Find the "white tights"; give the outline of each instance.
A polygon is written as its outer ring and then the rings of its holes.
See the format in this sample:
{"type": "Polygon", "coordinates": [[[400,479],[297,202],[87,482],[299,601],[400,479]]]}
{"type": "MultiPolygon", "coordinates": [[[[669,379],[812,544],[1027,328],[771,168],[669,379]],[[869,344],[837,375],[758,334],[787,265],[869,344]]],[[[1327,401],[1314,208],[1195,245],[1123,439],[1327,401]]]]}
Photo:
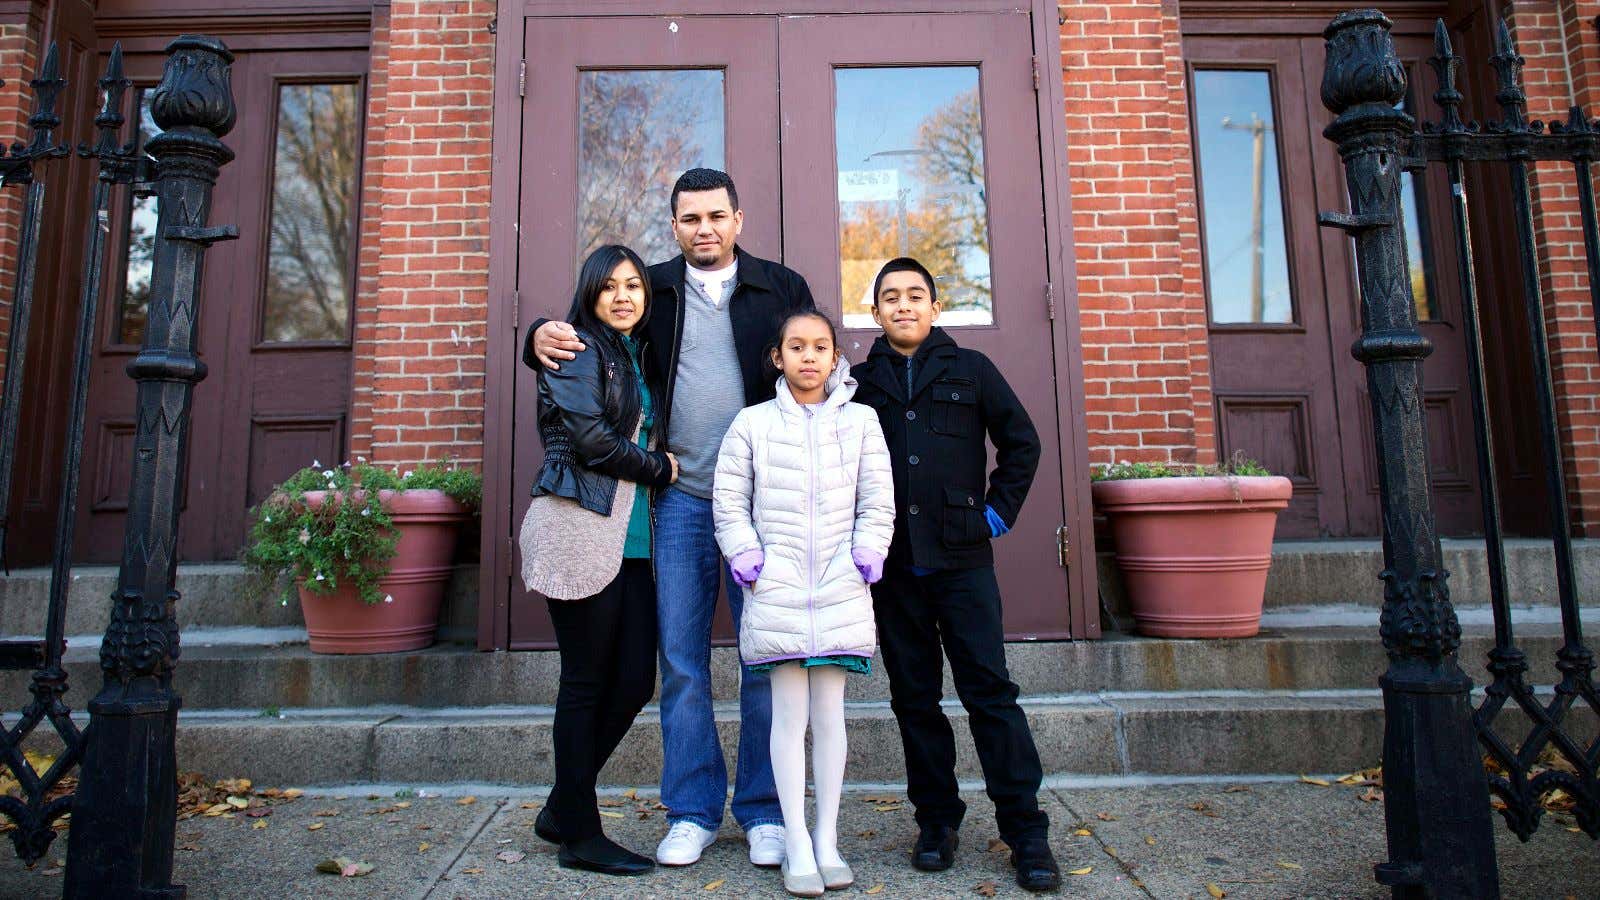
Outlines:
{"type": "Polygon", "coordinates": [[[786,850],[790,871],[800,874],[816,871],[817,865],[844,866],[837,848],[837,825],[847,745],[843,704],[847,671],[836,665],[805,667],[795,662],[782,664],[771,670],[771,729],[770,748],[775,782],[785,826],[786,850]],[[815,833],[808,834],[805,825],[805,736],[808,720],[811,729],[817,821],[815,833]]]}

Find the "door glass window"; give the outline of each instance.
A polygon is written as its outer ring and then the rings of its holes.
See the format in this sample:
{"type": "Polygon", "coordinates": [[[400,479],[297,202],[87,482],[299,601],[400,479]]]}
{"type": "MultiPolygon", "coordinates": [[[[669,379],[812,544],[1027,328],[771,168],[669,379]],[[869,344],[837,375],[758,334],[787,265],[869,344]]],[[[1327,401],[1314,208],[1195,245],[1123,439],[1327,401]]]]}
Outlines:
{"type": "Polygon", "coordinates": [[[601,244],[620,243],[631,247],[647,264],[663,261],[679,253],[671,231],[670,192],[675,180],[685,170],[697,167],[725,169],[725,123],[724,74],[721,69],[591,70],[579,74],[577,187],[578,261],[601,244]]]}
{"type": "Polygon", "coordinates": [[[941,326],[993,324],[993,314],[985,161],[978,67],[971,66],[844,68],[835,70],[835,126],[841,295],[846,328],[875,328],[870,312],[872,283],[879,268],[892,257],[911,256],[920,260],[935,276],[942,307],[941,326]]]}
{"type": "Polygon", "coordinates": [[[1204,253],[1212,321],[1218,323],[1288,323],[1294,320],[1270,73],[1258,70],[1196,70],[1193,76],[1194,128],[1203,202],[1204,253]]]}
{"type": "Polygon", "coordinates": [[[279,85],[272,187],[272,198],[262,337],[269,342],[346,341],[352,292],[356,187],[362,143],[360,85],[355,83],[279,85]]]}
{"type": "MultiPolygon", "coordinates": [[[[1429,221],[1425,218],[1427,206],[1422,200],[1421,187],[1410,171],[1401,170],[1401,191],[1402,215],[1407,254],[1409,279],[1412,287],[1415,312],[1418,321],[1430,321],[1438,318],[1438,303],[1432,271],[1432,258],[1428,250],[1429,221]]],[[[1411,94],[1409,90],[1399,106],[1405,112],[1416,115],[1411,94]]],[[[1412,72],[1410,82],[1415,83],[1416,72],[1412,72]]]]}
{"type": "MultiPolygon", "coordinates": [[[[154,245],[158,215],[155,195],[137,196],[130,191],[122,259],[122,286],[115,342],[121,344],[143,344],[153,268],[154,245]]],[[[161,131],[153,121],[150,109],[151,89],[139,88],[134,93],[134,107],[138,112],[138,146],[142,149],[148,140],[161,131]]]]}

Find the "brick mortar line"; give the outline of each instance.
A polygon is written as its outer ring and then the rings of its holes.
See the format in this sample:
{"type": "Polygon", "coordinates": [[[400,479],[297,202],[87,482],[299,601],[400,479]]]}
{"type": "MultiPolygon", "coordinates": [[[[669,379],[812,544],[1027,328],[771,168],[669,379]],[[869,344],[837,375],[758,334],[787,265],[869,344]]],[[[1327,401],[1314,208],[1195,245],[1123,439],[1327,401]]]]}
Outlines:
{"type": "Polygon", "coordinates": [[[487,828],[492,820],[508,808],[509,799],[501,797],[492,808],[486,808],[468,829],[464,837],[460,839],[453,853],[448,854],[442,863],[435,867],[427,884],[418,888],[411,896],[412,900],[427,900],[440,885],[450,870],[465,854],[487,828]]]}

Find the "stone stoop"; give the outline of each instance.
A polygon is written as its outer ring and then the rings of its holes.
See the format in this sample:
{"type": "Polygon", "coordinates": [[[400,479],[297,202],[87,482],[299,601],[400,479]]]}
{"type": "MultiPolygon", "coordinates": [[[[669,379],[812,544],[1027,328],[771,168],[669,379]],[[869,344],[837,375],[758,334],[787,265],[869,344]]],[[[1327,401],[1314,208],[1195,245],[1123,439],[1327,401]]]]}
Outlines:
{"type": "MultiPolygon", "coordinates": [[[[476,567],[459,566],[442,619],[443,643],[422,652],[368,656],[324,656],[308,651],[296,608],[246,594],[238,565],[184,565],[180,574],[183,650],[174,681],[183,701],[178,741],[181,768],[284,785],[485,783],[529,787],[551,781],[550,732],[560,664],[555,652],[481,653],[470,644],[476,616],[476,567]]],[[[1388,663],[1377,635],[1379,546],[1375,541],[1278,543],[1260,637],[1215,641],[1146,639],[1109,632],[1103,641],[1010,643],[1007,655],[1048,774],[1053,776],[1169,778],[1341,772],[1378,763],[1384,718],[1376,679],[1388,663]]],[[[880,664],[871,676],[849,679],[849,781],[864,784],[901,784],[904,757],[880,664]]],[[[1509,547],[1520,643],[1534,665],[1531,682],[1554,684],[1554,653],[1560,639],[1547,542],[1512,541],[1509,547]]],[[[86,567],[75,572],[68,631],[69,706],[81,710],[100,682],[97,650],[115,570],[86,567]]],[[[1492,641],[1480,546],[1453,541],[1445,543],[1453,596],[1463,609],[1462,665],[1480,686],[1488,679],[1482,664],[1492,641]]],[[[661,758],[658,708],[648,706],[602,777],[610,785],[648,786],[658,782],[661,758]]],[[[41,633],[49,574],[33,569],[0,581],[0,633],[10,636],[41,633]]],[[[736,651],[720,647],[713,652],[713,690],[718,727],[729,761],[735,756],[738,728],[736,651]]],[[[981,779],[962,709],[947,670],[943,689],[958,741],[958,775],[981,779]]],[[[1579,541],[1581,595],[1592,602],[1600,582],[1600,541],[1579,541]]],[[[0,696],[13,711],[27,698],[28,672],[0,672],[0,696]]],[[[59,749],[54,736],[36,731],[32,746],[47,753],[59,749]]],[[[1574,730],[1592,736],[1597,724],[1585,710],[1574,730]]],[[[1505,719],[1508,736],[1527,730],[1519,715],[1505,719]]],[[[1105,589],[1112,609],[1119,607],[1114,585],[1105,589]]]]}

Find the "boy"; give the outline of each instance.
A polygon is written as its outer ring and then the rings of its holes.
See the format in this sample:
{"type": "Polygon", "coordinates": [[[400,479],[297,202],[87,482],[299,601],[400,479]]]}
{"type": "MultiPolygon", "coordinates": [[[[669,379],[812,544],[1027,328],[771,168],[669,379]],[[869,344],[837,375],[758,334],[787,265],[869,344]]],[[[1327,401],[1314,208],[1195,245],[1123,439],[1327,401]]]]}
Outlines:
{"type": "Polygon", "coordinates": [[[898,258],[883,265],[873,286],[873,317],[883,330],[864,364],[851,370],[861,386],[855,398],[878,412],[892,459],[896,506],[895,531],[883,578],[872,587],[879,638],[906,757],[908,792],[919,828],[912,864],[919,869],[938,872],[952,866],[965,806],[958,796],[953,732],[940,707],[942,680],[941,644],[950,661],[957,692],[966,710],[1001,835],[1010,847],[1018,884],[1032,891],[1058,889],[1061,877],[1047,840],[1048,819],[1036,803],[1042,772],[1032,735],[1006,668],[999,594],[990,542],[1014,525],[1042,453],[1038,436],[1024,408],[988,357],[961,347],[934,323],[941,310],[933,277],[916,259],[898,258]],[[996,448],[996,468],[986,477],[986,435],[996,448]]]}

